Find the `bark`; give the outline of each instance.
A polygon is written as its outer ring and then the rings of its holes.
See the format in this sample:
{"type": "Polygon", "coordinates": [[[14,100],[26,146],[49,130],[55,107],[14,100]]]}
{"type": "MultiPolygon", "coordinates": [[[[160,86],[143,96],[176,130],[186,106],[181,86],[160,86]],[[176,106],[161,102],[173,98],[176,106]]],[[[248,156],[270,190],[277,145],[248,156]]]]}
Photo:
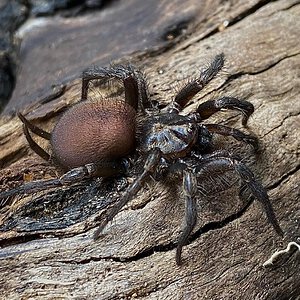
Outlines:
{"type": "MultiPolygon", "coordinates": [[[[106,55],[96,52],[95,57],[86,58],[84,50],[74,66],[67,62],[60,79],[64,86],[53,92],[49,88],[53,77],[47,73],[48,68],[58,73],[61,64],[52,65],[51,59],[40,66],[31,64],[30,52],[21,59],[21,67],[13,100],[22,97],[22,104],[13,103],[6,112],[22,109],[34,123],[50,131],[62,110],[79,99],[80,91],[80,80],[75,78],[78,71],[93,63],[107,64],[112,58],[121,61],[123,56],[142,67],[147,75],[152,97],[163,105],[170,102],[177,88],[193,76],[218,53],[224,52],[226,57],[226,70],[190,102],[185,112],[191,112],[200,102],[223,95],[230,95],[251,101],[256,109],[249,121],[249,129],[242,129],[241,116],[233,112],[220,112],[208,120],[255,133],[261,141],[261,153],[255,157],[248,148],[241,150],[267,189],[279,222],[285,233],[283,240],[275,234],[257,201],[246,204],[238,198],[238,186],[233,186],[229,190],[206,197],[197,196],[199,200],[198,222],[189,243],[183,250],[183,266],[177,267],[175,261],[176,242],[180,233],[184,210],[180,181],[172,186],[151,181],[142,190],[115,218],[106,228],[102,237],[95,243],[92,238],[93,232],[105,214],[119,199],[131,178],[110,180],[99,179],[72,186],[42,192],[27,196],[19,195],[8,205],[1,209],[0,291],[5,299],[131,299],[300,299],[300,251],[296,243],[288,250],[274,254],[271,263],[266,261],[278,250],[284,250],[290,242],[300,243],[299,161],[300,63],[299,33],[300,23],[300,1],[216,1],[199,7],[198,1],[176,2],[170,7],[164,2],[159,12],[153,12],[151,20],[141,24],[139,41],[143,36],[144,29],[166,37],[162,43],[153,37],[147,46],[132,42],[117,54],[106,55]],[[173,13],[162,27],[167,12],[173,13]],[[188,18],[180,18],[180,10],[188,18]]],[[[57,177],[58,171],[31,152],[23,135],[21,123],[17,118],[6,115],[0,121],[0,153],[2,190],[12,188],[27,181],[57,177]]],[[[220,141],[220,146],[239,150],[241,144],[228,138],[220,141]]],[[[59,63],[68,55],[58,46],[57,59],[59,63]]],[[[35,54],[37,62],[50,55],[45,48],[45,53],[35,54]]],[[[22,42],[31,46],[33,53],[38,45],[30,44],[31,37],[22,42]]],[[[86,43],[93,40],[92,32],[81,30],[87,34],[86,43]]],[[[109,16],[118,8],[112,7],[109,16]]],[[[41,145],[48,145],[37,138],[41,145]]],[[[151,4],[146,9],[151,12],[151,4]]]]}

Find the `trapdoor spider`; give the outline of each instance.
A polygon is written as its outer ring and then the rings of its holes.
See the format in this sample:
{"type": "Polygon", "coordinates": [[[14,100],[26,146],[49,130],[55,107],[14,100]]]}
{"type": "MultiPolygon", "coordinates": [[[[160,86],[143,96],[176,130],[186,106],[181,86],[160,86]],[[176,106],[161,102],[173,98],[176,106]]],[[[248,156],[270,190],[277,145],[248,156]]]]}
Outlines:
{"type": "Polygon", "coordinates": [[[39,181],[28,183],[12,191],[1,192],[0,199],[19,192],[28,193],[56,186],[66,185],[96,176],[105,177],[126,173],[126,156],[135,151],[145,158],[143,170],[129,186],[119,201],[102,221],[100,225],[94,234],[94,240],[98,239],[104,228],[116,215],[138,192],[150,176],[155,175],[161,164],[165,164],[164,172],[169,173],[176,172],[180,174],[185,202],[185,224],[178,241],[176,256],[176,262],[180,266],[182,248],[187,242],[192,231],[196,224],[197,218],[195,195],[197,189],[196,183],[201,177],[231,170],[235,171],[257,200],[261,203],[269,221],[279,235],[283,235],[264,187],[256,179],[248,167],[234,156],[225,151],[208,151],[212,145],[212,134],[218,134],[231,137],[257,148],[257,139],[236,129],[216,124],[203,124],[202,121],[207,119],[215,113],[223,109],[238,110],[243,113],[242,125],[246,126],[249,117],[254,111],[253,105],[246,101],[242,101],[232,97],[224,97],[204,102],[197,107],[196,111],[187,115],[180,115],[181,111],[198,92],[214,78],[224,65],[224,55],[220,54],[215,57],[207,68],[201,72],[196,79],[186,84],[177,94],[172,102],[161,111],[151,103],[146,81],[142,73],[131,65],[125,66],[114,66],[106,68],[93,67],[83,73],[81,102],[77,103],[64,114],[58,122],[51,134],[37,127],[19,113],[19,117],[23,123],[24,133],[31,148],[45,160],[54,162],[67,172],[58,179],[39,181]],[[95,102],[87,101],[90,80],[109,79],[121,80],[124,86],[125,100],[118,97],[114,99],[101,99],[95,102]],[[53,154],[49,154],[32,139],[30,131],[43,138],[50,140],[53,154]],[[189,165],[189,158],[194,155],[197,159],[197,165],[189,165]]]}

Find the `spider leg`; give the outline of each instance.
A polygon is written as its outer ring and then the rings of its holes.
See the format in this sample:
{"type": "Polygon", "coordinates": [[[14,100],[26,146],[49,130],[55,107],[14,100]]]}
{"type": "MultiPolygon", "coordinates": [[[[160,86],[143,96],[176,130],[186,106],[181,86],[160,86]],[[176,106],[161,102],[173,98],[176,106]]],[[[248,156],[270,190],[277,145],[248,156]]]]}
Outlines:
{"type": "Polygon", "coordinates": [[[59,179],[51,179],[49,180],[33,181],[20,186],[10,190],[6,191],[0,193],[0,209],[5,206],[11,204],[13,197],[19,194],[28,194],[37,192],[51,188],[57,187],[62,185],[59,179]]]}
{"type": "Polygon", "coordinates": [[[120,66],[106,67],[93,67],[83,72],[82,81],[82,91],[81,100],[87,100],[89,82],[92,80],[107,78],[112,78],[122,80],[124,85],[125,93],[125,101],[137,110],[139,105],[143,108],[148,106],[150,102],[149,99],[149,95],[147,86],[146,81],[142,73],[131,65],[126,66],[120,66]]]}
{"type": "MultiPolygon", "coordinates": [[[[6,191],[0,193],[0,208],[11,203],[12,197],[21,194],[31,194],[35,193],[52,188],[63,186],[67,186],[88,179],[97,175],[98,171],[101,167],[101,164],[88,164],[81,167],[75,168],[67,172],[57,179],[42,180],[29,182],[25,184],[10,190],[6,191]]],[[[103,167],[104,168],[112,167],[106,163],[103,167]]],[[[116,170],[116,173],[120,174],[119,170],[116,170]]]]}
{"type": "Polygon", "coordinates": [[[47,132],[33,124],[28,120],[24,117],[24,115],[19,112],[18,115],[18,116],[24,125],[32,131],[32,132],[45,139],[50,140],[51,136],[52,135],[48,132],[47,132]]]}
{"type": "Polygon", "coordinates": [[[205,177],[210,174],[221,172],[225,172],[229,170],[235,170],[249,189],[254,197],[261,203],[266,214],[267,218],[279,236],[283,236],[283,232],[278,222],[276,217],[272,206],[265,188],[255,179],[254,175],[250,169],[243,163],[237,159],[231,156],[221,156],[225,153],[221,152],[219,154],[211,155],[203,158],[203,159],[196,169],[197,178],[205,177]]]}
{"type": "Polygon", "coordinates": [[[118,213],[131,199],[142,187],[148,178],[155,170],[160,160],[161,154],[159,150],[155,149],[148,157],[146,161],[144,166],[144,170],[128,188],[118,203],[112,209],[106,218],[104,218],[94,234],[94,240],[97,240],[100,236],[101,233],[106,226],[118,213]]]}
{"type": "Polygon", "coordinates": [[[198,106],[197,111],[200,115],[202,120],[209,118],[210,116],[219,111],[222,109],[238,110],[242,112],[243,113],[242,124],[244,126],[246,126],[249,118],[252,113],[253,113],[254,109],[253,105],[250,102],[246,101],[242,101],[233,97],[223,97],[214,100],[210,100],[203,103],[198,106]]]}
{"type": "Polygon", "coordinates": [[[18,117],[19,117],[23,124],[23,131],[30,147],[35,153],[45,160],[48,161],[50,160],[50,155],[33,140],[29,132],[28,128],[34,133],[41,137],[45,139],[50,140],[51,135],[47,132],[33,124],[29,121],[20,113],[18,113],[18,117]]]}
{"type": "Polygon", "coordinates": [[[194,96],[203,89],[204,86],[213,79],[222,68],[224,64],[224,54],[222,53],[215,56],[215,57],[209,66],[205,70],[200,73],[199,77],[185,85],[176,95],[174,101],[170,105],[169,112],[176,112],[181,111],[194,96]]]}
{"type": "Polygon", "coordinates": [[[150,101],[150,97],[149,93],[148,86],[145,76],[139,69],[133,68],[133,66],[130,67],[132,68],[138,87],[140,100],[141,102],[141,106],[143,109],[146,108],[151,107],[152,105],[150,101]]]}
{"type": "Polygon", "coordinates": [[[194,196],[196,187],[194,175],[190,172],[184,171],[183,174],[183,191],[185,199],[185,226],[182,233],[179,238],[176,251],[176,262],[178,266],[182,264],[181,256],[182,252],[182,247],[186,244],[191,233],[196,224],[197,220],[197,208],[196,201],[194,196]]]}
{"type": "Polygon", "coordinates": [[[215,133],[226,136],[231,136],[237,140],[252,145],[252,146],[256,152],[258,149],[258,139],[255,137],[251,135],[245,134],[242,132],[236,129],[222,125],[216,124],[205,124],[205,126],[211,133],[215,133]]]}
{"type": "Polygon", "coordinates": [[[38,155],[45,160],[48,161],[50,160],[50,154],[48,153],[33,140],[30,134],[28,129],[27,124],[24,123],[23,126],[23,130],[26,138],[31,149],[38,155]]]}

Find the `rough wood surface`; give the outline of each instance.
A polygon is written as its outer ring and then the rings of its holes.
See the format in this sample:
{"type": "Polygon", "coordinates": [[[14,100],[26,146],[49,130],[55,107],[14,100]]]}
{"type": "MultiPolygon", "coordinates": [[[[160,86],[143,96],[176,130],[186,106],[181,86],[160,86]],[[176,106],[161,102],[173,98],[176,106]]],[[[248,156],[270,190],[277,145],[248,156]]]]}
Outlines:
{"type": "Polygon", "coordinates": [[[124,62],[128,58],[133,59],[132,55],[135,51],[140,66],[148,56],[152,56],[169,48],[190,32],[197,27],[197,33],[203,37],[212,33],[221,25],[223,20],[233,22],[241,15],[247,14],[254,6],[259,6],[262,1],[256,0],[246,1],[238,0],[228,4],[222,4],[222,0],[202,1],[200,6],[197,0],[178,1],[156,0],[147,1],[129,0],[115,3],[105,10],[75,18],[45,18],[29,20],[26,26],[19,30],[19,36],[23,38],[20,53],[21,65],[15,90],[9,103],[4,110],[5,115],[14,113],[14,112],[37,102],[45,102],[45,98],[57,93],[71,80],[79,77],[84,69],[91,65],[106,65],[121,58],[124,62]]]}
{"type": "MultiPolygon", "coordinates": [[[[210,13],[204,23],[195,24],[191,33],[170,48],[147,57],[147,52],[134,54],[132,58],[138,65],[142,65],[148,77],[153,97],[163,104],[170,101],[180,80],[196,75],[197,71],[216,54],[224,52],[226,56],[226,70],[190,104],[186,111],[190,111],[201,101],[221,95],[233,95],[252,102],[256,109],[249,123],[249,129],[262,140],[262,151],[252,168],[268,189],[269,195],[285,235],[283,240],[276,235],[268,223],[258,203],[254,201],[249,208],[239,200],[235,189],[207,198],[199,198],[199,220],[190,242],[183,250],[184,266],[177,267],[174,259],[177,239],[180,231],[185,204],[180,199],[180,182],[177,190],[162,183],[150,182],[105,230],[103,237],[94,243],[91,237],[98,221],[120,196],[124,183],[121,179],[111,182],[95,181],[85,185],[45,192],[27,197],[18,197],[11,205],[1,209],[0,260],[0,295],[6,299],[183,299],[300,299],[300,251],[296,248],[289,255],[270,266],[262,266],[276,250],[285,248],[289,242],[300,243],[299,160],[300,96],[300,52],[299,39],[300,17],[300,0],[281,1],[242,1],[248,5],[246,11],[241,11],[237,1],[227,8],[222,0],[214,13],[234,22],[227,27],[220,21],[214,30],[205,33],[205,26],[211,19],[220,20],[210,13]]],[[[56,171],[30,151],[22,134],[21,125],[17,118],[10,119],[3,117],[1,121],[0,134],[1,147],[0,158],[2,168],[0,178],[4,188],[20,184],[25,181],[56,176],[56,171]]],[[[44,128],[51,128],[59,112],[68,105],[76,101],[80,92],[80,80],[75,80],[68,83],[58,98],[45,104],[37,104],[35,110],[27,115],[44,128]]],[[[234,113],[221,113],[209,120],[240,128],[240,116],[234,113]]],[[[229,146],[238,147],[238,143],[228,140],[229,146]]]]}

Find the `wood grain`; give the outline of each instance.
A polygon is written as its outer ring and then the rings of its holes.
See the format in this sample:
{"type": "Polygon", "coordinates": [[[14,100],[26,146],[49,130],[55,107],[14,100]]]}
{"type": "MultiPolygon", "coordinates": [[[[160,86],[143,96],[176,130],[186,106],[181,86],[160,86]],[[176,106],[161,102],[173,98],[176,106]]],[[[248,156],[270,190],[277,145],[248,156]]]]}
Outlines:
{"type": "MultiPolygon", "coordinates": [[[[242,13],[239,5],[218,4],[215,14],[208,14],[206,21],[195,25],[189,34],[170,47],[149,56],[146,52],[132,54],[133,60],[142,65],[149,79],[152,97],[162,104],[170,102],[175,90],[188,78],[195,75],[216,54],[224,51],[226,58],[226,68],[216,80],[191,102],[185,111],[190,112],[202,101],[222,95],[233,95],[250,101],[256,109],[249,123],[249,129],[260,137],[262,152],[258,158],[250,161],[252,168],[265,185],[279,221],[285,233],[283,240],[276,235],[267,221],[258,203],[254,201],[247,210],[238,198],[236,189],[206,198],[199,197],[199,220],[191,241],[183,250],[184,265],[178,268],[175,263],[176,242],[180,232],[184,209],[184,204],[180,197],[180,182],[178,188],[160,183],[150,182],[124,210],[108,225],[99,241],[93,243],[92,236],[98,221],[122,194],[122,179],[107,183],[97,180],[88,184],[39,193],[33,196],[17,197],[12,204],[1,211],[0,289],[5,299],[228,299],[300,299],[300,253],[296,251],[285,260],[270,267],[263,267],[263,263],[278,249],[284,249],[289,242],[300,242],[299,162],[300,92],[300,50],[299,46],[300,8],[299,1],[242,1],[249,6],[242,13]],[[204,34],[204,26],[225,13],[234,17],[227,27],[217,26],[208,34],[204,34]]],[[[20,122],[15,118],[2,117],[0,131],[0,160],[3,167],[0,179],[4,188],[20,184],[27,178],[34,179],[55,177],[57,172],[30,152],[22,133],[20,122]]],[[[76,101],[80,92],[80,80],[71,80],[58,98],[45,104],[36,104],[34,112],[29,115],[36,123],[47,129],[52,127],[57,116],[64,107],[76,101]]],[[[239,115],[224,111],[209,120],[242,129],[239,115]]],[[[228,139],[228,145],[237,148],[241,145],[228,139]]]]}

